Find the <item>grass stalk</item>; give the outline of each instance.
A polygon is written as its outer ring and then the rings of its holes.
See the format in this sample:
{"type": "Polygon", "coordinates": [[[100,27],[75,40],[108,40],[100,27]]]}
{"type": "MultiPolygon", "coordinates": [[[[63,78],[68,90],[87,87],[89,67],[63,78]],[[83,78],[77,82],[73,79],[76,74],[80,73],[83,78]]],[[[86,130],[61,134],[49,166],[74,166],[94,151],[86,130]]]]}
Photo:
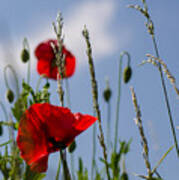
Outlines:
{"type": "Polygon", "coordinates": [[[86,54],[87,52],[89,66],[91,79],[92,90],[93,100],[93,107],[96,113],[98,120],[98,122],[100,134],[98,137],[100,142],[100,144],[103,150],[103,155],[105,164],[106,172],[108,180],[110,180],[110,176],[109,167],[107,159],[107,150],[104,139],[104,135],[102,127],[101,118],[101,114],[98,101],[98,92],[97,83],[95,75],[95,71],[92,56],[92,52],[91,45],[89,39],[89,33],[85,26],[83,31],[84,32],[82,32],[85,39],[87,45],[87,49],[86,54]]]}
{"type": "MultiPolygon", "coordinates": [[[[54,44],[51,44],[55,54],[56,58],[56,64],[58,69],[57,80],[57,84],[58,88],[57,91],[59,95],[60,103],[63,108],[64,104],[64,93],[62,84],[64,68],[65,57],[62,52],[63,42],[62,34],[63,20],[61,13],[58,13],[57,18],[57,27],[55,23],[53,23],[54,30],[56,34],[57,37],[58,51],[56,49],[54,44]]],[[[63,165],[64,176],[65,180],[71,180],[71,176],[69,170],[66,158],[66,151],[60,150],[60,155],[63,165]]],[[[57,172],[56,178],[59,178],[58,169],[57,172]]],[[[59,163],[60,165],[60,162],[59,163]]]]}
{"type": "Polygon", "coordinates": [[[151,167],[149,160],[149,152],[148,143],[146,137],[144,133],[144,131],[141,118],[141,112],[138,104],[136,95],[134,91],[133,87],[131,87],[132,99],[134,106],[134,108],[136,113],[136,117],[135,121],[137,126],[138,127],[141,138],[141,140],[143,148],[143,156],[147,170],[149,179],[152,178],[152,174],[151,167]]]}

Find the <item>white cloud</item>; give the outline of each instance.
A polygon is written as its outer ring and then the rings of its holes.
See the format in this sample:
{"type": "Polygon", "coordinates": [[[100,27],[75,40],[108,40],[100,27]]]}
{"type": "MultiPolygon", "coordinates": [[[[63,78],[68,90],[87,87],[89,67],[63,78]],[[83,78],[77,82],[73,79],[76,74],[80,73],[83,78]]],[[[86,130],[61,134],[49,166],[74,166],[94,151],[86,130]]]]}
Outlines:
{"type": "MultiPolygon", "coordinates": [[[[113,19],[116,8],[115,7],[115,1],[111,0],[110,1],[106,0],[107,1],[86,1],[79,4],[73,5],[73,9],[71,8],[66,14],[68,15],[64,19],[64,24],[65,44],[69,50],[70,49],[76,56],[78,62],[78,66],[85,64],[86,52],[86,46],[84,38],[82,36],[82,30],[85,24],[90,32],[91,44],[92,42],[93,56],[97,59],[101,59],[107,55],[113,54],[117,50],[120,48],[118,43],[119,39],[116,39],[116,35],[110,32],[110,25],[112,19],[113,19]]],[[[45,24],[40,24],[39,31],[31,33],[29,37],[30,47],[33,52],[38,43],[49,38],[55,38],[52,26],[51,27],[51,22],[47,22],[46,26],[45,24]]],[[[19,62],[19,57],[20,51],[22,47],[22,43],[20,41],[15,48],[15,56],[19,62]]],[[[33,55],[32,62],[32,67],[36,68],[35,67],[36,61],[33,55]]],[[[121,32],[122,39],[126,38],[127,34],[125,32],[121,32]]],[[[26,69],[22,63],[18,63],[21,70],[26,69]]],[[[124,40],[122,42],[120,38],[120,42],[124,43],[124,40]]],[[[1,51],[0,52],[0,56],[2,56],[1,51]]],[[[120,32],[119,31],[118,36],[119,37],[120,32]]]]}
{"type": "Polygon", "coordinates": [[[93,53],[95,57],[100,58],[113,53],[116,51],[116,37],[112,34],[111,34],[109,30],[109,26],[110,22],[113,17],[115,10],[115,5],[113,1],[87,1],[89,2],[84,2],[79,6],[77,6],[77,8],[70,12],[69,16],[66,20],[64,28],[65,36],[65,43],[74,51],[80,62],[80,64],[83,64],[84,60],[86,46],[84,42],[85,42],[81,32],[84,27],[85,23],[89,31],[93,50],[93,53]]]}

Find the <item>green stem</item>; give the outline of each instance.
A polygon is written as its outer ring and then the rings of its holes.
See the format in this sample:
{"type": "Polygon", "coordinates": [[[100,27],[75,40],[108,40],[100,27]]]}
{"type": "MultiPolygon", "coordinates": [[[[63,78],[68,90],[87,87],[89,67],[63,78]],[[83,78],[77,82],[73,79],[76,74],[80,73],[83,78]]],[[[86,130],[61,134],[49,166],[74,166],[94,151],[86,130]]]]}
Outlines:
{"type": "Polygon", "coordinates": [[[56,178],[54,179],[59,180],[60,171],[61,167],[61,158],[59,158],[58,167],[56,174],[56,178]]]}
{"type": "Polygon", "coordinates": [[[60,152],[61,159],[63,163],[64,178],[66,180],[71,180],[70,171],[69,173],[68,165],[66,159],[66,152],[64,149],[64,153],[61,149],[60,152]]]}
{"type": "Polygon", "coordinates": [[[31,60],[29,58],[28,65],[27,78],[27,84],[31,83],[30,82],[31,68],[31,60]]]}
{"type": "Polygon", "coordinates": [[[8,115],[5,107],[3,103],[0,101],[0,105],[4,113],[5,119],[7,122],[8,120],[8,115]]]}
{"type": "Polygon", "coordinates": [[[109,153],[110,148],[111,138],[110,139],[111,129],[111,125],[110,127],[111,121],[111,104],[109,100],[107,103],[107,148],[109,153]]]}
{"type": "MultiPolygon", "coordinates": [[[[65,79],[65,87],[66,91],[64,92],[66,92],[67,106],[69,108],[71,108],[70,93],[70,89],[68,79],[65,79]]],[[[70,159],[71,163],[70,166],[71,164],[71,171],[72,179],[75,180],[75,174],[74,170],[75,172],[74,165],[74,155],[73,151],[70,155],[70,159]]]]}
{"type": "Polygon", "coordinates": [[[93,127],[93,141],[92,139],[93,143],[92,156],[92,161],[91,174],[92,179],[94,176],[94,171],[96,167],[96,124],[94,124],[93,127]]]}
{"type": "MultiPolygon", "coordinates": [[[[159,62],[159,69],[162,85],[162,86],[165,98],[165,102],[167,107],[167,110],[169,118],[171,128],[174,140],[174,142],[176,150],[178,156],[179,158],[179,149],[177,139],[174,125],[172,116],[169,102],[167,91],[164,79],[163,74],[161,67],[161,65],[159,62]]],[[[160,58],[158,49],[157,44],[155,38],[154,34],[153,36],[152,34],[152,39],[154,46],[154,48],[157,58],[160,58]]]]}
{"type": "Polygon", "coordinates": [[[74,154],[72,152],[70,155],[71,164],[70,164],[71,166],[71,170],[72,180],[75,180],[75,175],[74,170],[75,172],[74,165],[74,154]]]}
{"type": "MultiPolygon", "coordinates": [[[[46,75],[41,75],[38,80],[37,83],[36,88],[36,92],[40,91],[39,90],[40,85],[42,80],[45,76],[46,75]]],[[[47,80],[47,82],[48,82],[48,81],[47,80]]]]}
{"type": "Polygon", "coordinates": [[[0,147],[6,146],[7,145],[13,141],[14,140],[10,140],[4,143],[0,144],[0,147]]]}
{"type": "Polygon", "coordinates": [[[65,79],[65,87],[66,91],[67,105],[70,109],[71,107],[70,94],[70,89],[68,79],[65,79]]]}
{"type": "Polygon", "coordinates": [[[6,73],[8,68],[10,69],[13,74],[15,81],[16,88],[16,92],[17,98],[19,97],[20,93],[18,80],[16,70],[15,72],[14,68],[9,64],[5,66],[4,71],[4,76],[5,84],[8,89],[10,89],[8,82],[7,75],[6,73]]]}
{"type": "Polygon", "coordinates": [[[121,89],[121,83],[122,69],[122,56],[120,56],[119,67],[118,82],[118,94],[117,99],[116,110],[116,114],[115,129],[115,133],[114,146],[114,150],[116,153],[117,144],[118,134],[118,130],[119,116],[119,109],[120,103],[121,89]]]}
{"type": "Polygon", "coordinates": [[[118,94],[117,98],[116,111],[116,118],[115,127],[114,148],[115,153],[116,152],[117,144],[118,136],[118,132],[119,116],[119,108],[120,104],[121,90],[121,85],[122,69],[122,61],[125,54],[127,57],[127,65],[130,66],[130,62],[131,60],[130,55],[127,51],[123,51],[122,53],[121,51],[119,63],[119,67],[118,82],[118,94]]]}
{"type": "MultiPolygon", "coordinates": [[[[31,72],[30,74],[31,70],[31,61],[29,58],[28,63],[27,76],[27,84],[31,83],[30,82],[30,78],[31,72]]],[[[28,50],[28,51],[30,55],[30,48],[27,38],[24,38],[23,43],[23,48],[28,50]]]]}

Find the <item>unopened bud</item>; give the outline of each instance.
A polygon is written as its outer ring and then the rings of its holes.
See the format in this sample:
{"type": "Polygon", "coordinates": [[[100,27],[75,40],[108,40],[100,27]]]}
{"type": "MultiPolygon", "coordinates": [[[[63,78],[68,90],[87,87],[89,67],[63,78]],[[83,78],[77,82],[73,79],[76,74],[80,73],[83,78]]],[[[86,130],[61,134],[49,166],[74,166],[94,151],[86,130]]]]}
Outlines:
{"type": "Polygon", "coordinates": [[[128,176],[126,172],[123,172],[121,176],[121,180],[128,180],[128,176]]]}
{"type": "Polygon", "coordinates": [[[0,126],[0,136],[2,136],[3,132],[3,128],[1,124],[0,126]]]}
{"type": "Polygon", "coordinates": [[[124,83],[128,83],[131,78],[132,74],[132,70],[130,66],[128,66],[124,69],[123,76],[124,83]]]}
{"type": "Polygon", "coordinates": [[[76,144],[75,139],[70,145],[68,148],[69,153],[73,153],[74,152],[76,148],[76,144]]]}
{"type": "Polygon", "coordinates": [[[6,97],[9,103],[12,103],[14,99],[14,94],[12,90],[10,89],[8,89],[6,93],[6,97]]]}
{"type": "Polygon", "coordinates": [[[29,51],[28,50],[24,48],[21,53],[21,59],[23,63],[25,63],[29,61],[30,57],[29,51]]]}
{"type": "Polygon", "coordinates": [[[108,87],[104,90],[103,95],[103,96],[106,102],[110,102],[109,101],[111,97],[112,93],[109,87],[108,87]]]}

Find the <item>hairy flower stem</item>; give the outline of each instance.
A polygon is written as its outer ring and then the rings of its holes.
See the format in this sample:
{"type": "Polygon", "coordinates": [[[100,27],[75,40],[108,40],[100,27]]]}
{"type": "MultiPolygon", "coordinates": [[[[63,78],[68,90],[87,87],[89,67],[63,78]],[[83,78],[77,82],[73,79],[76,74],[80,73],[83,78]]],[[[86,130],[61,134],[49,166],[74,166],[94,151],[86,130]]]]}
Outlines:
{"type": "MultiPolygon", "coordinates": [[[[51,44],[55,54],[56,58],[56,63],[58,70],[57,80],[58,90],[57,90],[59,95],[60,101],[62,108],[64,105],[64,93],[62,85],[62,83],[64,72],[64,67],[65,57],[62,52],[63,42],[62,34],[63,20],[61,13],[58,13],[57,18],[57,27],[55,23],[53,23],[54,30],[56,34],[57,37],[58,49],[57,51],[54,44],[51,44]]],[[[62,160],[63,166],[64,176],[65,180],[71,180],[70,172],[69,171],[67,162],[66,157],[66,151],[64,150],[65,151],[60,150],[60,156],[62,160]]],[[[57,170],[57,174],[56,178],[60,177],[57,170]]],[[[60,162],[59,163],[60,165],[60,162]]]]}
{"type": "MultiPolygon", "coordinates": [[[[70,89],[68,79],[65,79],[65,88],[66,92],[65,90],[66,93],[67,107],[71,108],[70,92],[70,89]]],[[[74,153],[72,153],[74,152],[70,153],[70,160],[71,164],[70,162],[71,168],[71,170],[72,180],[75,180],[75,175],[74,160],[74,153]]]]}
{"type": "Polygon", "coordinates": [[[110,127],[111,123],[111,105],[110,101],[108,102],[107,103],[107,145],[108,151],[109,153],[111,142],[111,137],[110,139],[111,133],[111,125],[110,127]]]}
{"type": "Polygon", "coordinates": [[[56,174],[56,176],[55,180],[59,180],[60,171],[61,165],[61,159],[59,159],[58,166],[56,174]]]}
{"type": "Polygon", "coordinates": [[[137,101],[136,95],[133,88],[131,86],[132,99],[136,113],[136,117],[135,122],[138,127],[142,142],[143,150],[143,155],[145,163],[148,173],[148,177],[149,179],[152,178],[152,174],[151,167],[149,160],[149,150],[147,140],[145,136],[143,127],[141,117],[141,112],[138,104],[137,101]]]}
{"type": "Polygon", "coordinates": [[[68,165],[66,159],[66,154],[65,150],[64,153],[61,149],[60,151],[60,155],[62,160],[63,165],[64,175],[65,180],[71,180],[70,171],[69,173],[68,165]]]}
{"type": "Polygon", "coordinates": [[[108,180],[110,180],[110,176],[109,167],[107,160],[107,151],[106,146],[104,140],[104,136],[102,128],[101,117],[101,113],[99,108],[98,99],[98,95],[97,82],[95,76],[95,71],[92,56],[92,52],[91,45],[89,39],[89,33],[85,26],[84,29],[82,33],[86,41],[87,47],[87,49],[86,54],[87,52],[89,66],[91,78],[92,91],[93,99],[93,107],[96,112],[97,118],[98,118],[98,122],[100,134],[100,136],[98,136],[100,144],[103,150],[103,155],[105,163],[106,171],[108,180]]]}
{"type": "MultiPolygon", "coordinates": [[[[36,94],[39,90],[39,89],[41,82],[46,76],[45,75],[41,75],[38,80],[36,86],[36,94]]],[[[48,79],[47,77],[47,81],[48,83],[48,79]]]]}
{"type": "Polygon", "coordinates": [[[131,62],[130,54],[126,51],[124,51],[120,53],[119,65],[118,76],[118,93],[117,97],[116,112],[116,116],[115,127],[114,146],[114,152],[116,152],[117,145],[118,135],[119,114],[120,103],[121,91],[121,85],[122,69],[122,61],[125,54],[127,57],[127,66],[131,65],[130,64],[130,60],[131,62]]]}
{"type": "Polygon", "coordinates": [[[7,69],[9,68],[13,74],[13,76],[15,80],[16,92],[17,98],[18,98],[20,94],[19,85],[17,74],[14,68],[9,64],[5,66],[4,71],[4,77],[5,83],[7,88],[10,89],[8,82],[7,76],[6,72],[7,74],[7,69]]]}
{"type": "MultiPolygon", "coordinates": [[[[96,124],[94,124],[93,127],[93,137],[92,141],[93,145],[92,150],[92,159],[91,174],[91,178],[94,178],[94,171],[97,170],[96,167],[97,169],[96,164],[96,124]]],[[[95,116],[95,111],[93,115],[95,116]]]]}
{"type": "MultiPolygon", "coordinates": [[[[31,68],[31,62],[30,57],[28,61],[27,74],[27,84],[31,83],[30,82],[31,68]]],[[[30,54],[30,48],[27,38],[24,38],[23,43],[23,48],[28,50],[29,54],[30,54]]]]}
{"type": "Polygon", "coordinates": [[[31,68],[31,60],[29,58],[28,65],[27,78],[27,84],[31,83],[30,82],[31,68]]]}
{"type": "Polygon", "coordinates": [[[5,118],[5,121],[8,122],[8,116],[5,106],[2,102],[3,101],[0,101],[0,105],[4,114],[5,118]]]}
{"type": "MultiPolygon", "coordinates": [[[[174,140],[176,151],[179,159],[179,149],[177,140],[176,135],[175,129],[172,116],[169,102],[167,91],[164,79],[162,70],[161,65],[159,62],[158,66],[159,64],[159,69],[161,80],[164,93],[166,105],[167,106],[167,110],[169,118],[171,128],[174,140]]],[[[157,58],[160,58],[157,45],[154,34],[152,35],[152,39],[154,46],[155,51],[157,58]]]]}
{"type": "Polygon", "coordinates": [[[119,109],[120,103],[121,89],[121,83],[122,69],[122,60],[120,57],[119,66],[118,83],[118,93],[117,98],[116,111],[116,115],[115,128],[114,147],[114,152],[116,152],[117,145],[118,131],[119,116],[119,109]]]}

